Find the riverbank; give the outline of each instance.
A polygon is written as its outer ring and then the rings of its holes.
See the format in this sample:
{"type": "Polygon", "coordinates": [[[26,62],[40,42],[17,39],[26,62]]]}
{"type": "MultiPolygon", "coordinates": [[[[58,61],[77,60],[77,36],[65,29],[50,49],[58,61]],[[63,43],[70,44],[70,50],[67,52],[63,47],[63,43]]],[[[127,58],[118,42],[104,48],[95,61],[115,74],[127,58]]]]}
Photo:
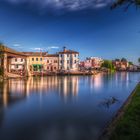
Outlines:
{"type": "Polygon", "coordinates": [[[109,125],[104,131],[102,135],[99,139],[102,140],[139,140],[140,138],[140,83],[138,83],[138,84],[132,93],[124,104],[118,112],[112,121],[109,125]]]}
{"type": "MultiPolygon", "coordinates": [[[[52,76],[76,76],[80,75],[78,76],[91,75],[98,75],[96,74],[101,73],[101,71],[97,71],[85,72],[78,71],[74,72],[34,72],[29,76],[24,76],[19,74],[11,73],[7,73],[7,77],[5,79],[4,77],[5,81],[7,79],[12,79],[10,78],[14,79],[23,78],[30,77],[41,76],[39,77],[52,76]]],[[[1,79],[3,80],[3,78],[1,79]]]]}

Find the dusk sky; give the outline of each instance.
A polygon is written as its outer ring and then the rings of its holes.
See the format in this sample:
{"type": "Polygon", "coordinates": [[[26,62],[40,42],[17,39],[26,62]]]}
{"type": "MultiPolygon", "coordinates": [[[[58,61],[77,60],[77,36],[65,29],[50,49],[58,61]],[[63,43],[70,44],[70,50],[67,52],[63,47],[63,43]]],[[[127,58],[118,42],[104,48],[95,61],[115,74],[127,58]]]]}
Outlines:
{"type": "Polygon", "coordinates": [[[107,59],[111,59],[120,58],[124,57],[136,63],[138,58],[140,55],[140,10],[135,7],[136,6],[132,6],[124,13],[124,7],[119,7],[113,10],[110,10],[110,0],[98,0],[100,1],[92,0],[33,0],[0,0],[0,41],[7,45],[7,46],[18,50],[19,51],[36,51],[41,47],[44,51],[48,49],[50,53],[56,52],[62,49],[63,46],[67,46],[67,48],[76,50],[80,52],[80,58],[83,59],[90,56],[96,56],[101,57],[107,59]]]}

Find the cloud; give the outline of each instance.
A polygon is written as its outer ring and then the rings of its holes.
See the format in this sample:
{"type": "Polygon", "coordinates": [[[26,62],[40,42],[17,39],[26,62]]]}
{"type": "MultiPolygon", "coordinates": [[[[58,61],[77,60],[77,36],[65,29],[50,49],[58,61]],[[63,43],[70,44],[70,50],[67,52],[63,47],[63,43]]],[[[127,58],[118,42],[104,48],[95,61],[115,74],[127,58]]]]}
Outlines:
{"type": "Polygon", "coordinates": [[[16,47],[20,47],[22,45],[18,44],[14,44],[11,46],[16,47]]]}
{"type": "Polygon", "coordinates": [[[51,46],[49,47],[47,48],[49,49],[59,49],[59,46],[51,46]]]}
{"type": "Polygon", "coordinates": [[[59,49],[59,46],[49,46],[51,47],[43,48],[40,47],[30,48],[30,50],[39,52],[42,51],[46,51],[54,49],[59,49]]]}
{"type": "Polygon", "coordinates": [[[90,9],[101,8],[106,6],[110,4],[113,0],[4,0],[2,1],[6,1],[12,4],[18,4],[16,5],[22,4],[26,4],[30,6],[37,7],[42,10],[53,10],[57,11],[55,10],[73,11],[77,11],[81,10],[90,9]]]}
{"type": "Polygon", "coordinates": [[[36,51],[42,51],[44,49],[39,47],[38,47],[36,48],[30,48],[31,50],[36,51]]]}

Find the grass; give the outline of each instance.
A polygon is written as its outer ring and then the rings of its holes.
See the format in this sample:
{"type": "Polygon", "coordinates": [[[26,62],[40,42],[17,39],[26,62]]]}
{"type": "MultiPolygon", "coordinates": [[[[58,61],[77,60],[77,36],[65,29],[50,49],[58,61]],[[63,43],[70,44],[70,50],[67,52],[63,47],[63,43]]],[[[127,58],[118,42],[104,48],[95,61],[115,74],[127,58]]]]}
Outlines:
{"type": "Polygon", "coordinates": [[[124,113],[124,115],[120,118],[122,119],[118,120],[117,124],[114,130],[111,135],[110,140],[140,140],[140,84],[137,85],[139,86],[137,86],[135,91],[134,92],[132,99],[129,105],[125,108],[124,113]]]}

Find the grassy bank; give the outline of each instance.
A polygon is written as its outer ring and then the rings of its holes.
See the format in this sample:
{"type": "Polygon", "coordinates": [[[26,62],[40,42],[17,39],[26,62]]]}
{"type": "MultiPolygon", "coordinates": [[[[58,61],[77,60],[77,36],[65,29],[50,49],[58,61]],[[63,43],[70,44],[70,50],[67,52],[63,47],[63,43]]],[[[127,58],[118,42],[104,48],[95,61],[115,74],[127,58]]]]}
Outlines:
{"type": "Polygon", "coordinates": [[[140,140],[140,84],[138,84],[136,88],[132,94],[132,95],[128,101],[128,102],[123,108],[121,117],[119,117],[119,118],[114,125],[115,127],[111,133],[109,137],[109,140],[140,140]]]}

